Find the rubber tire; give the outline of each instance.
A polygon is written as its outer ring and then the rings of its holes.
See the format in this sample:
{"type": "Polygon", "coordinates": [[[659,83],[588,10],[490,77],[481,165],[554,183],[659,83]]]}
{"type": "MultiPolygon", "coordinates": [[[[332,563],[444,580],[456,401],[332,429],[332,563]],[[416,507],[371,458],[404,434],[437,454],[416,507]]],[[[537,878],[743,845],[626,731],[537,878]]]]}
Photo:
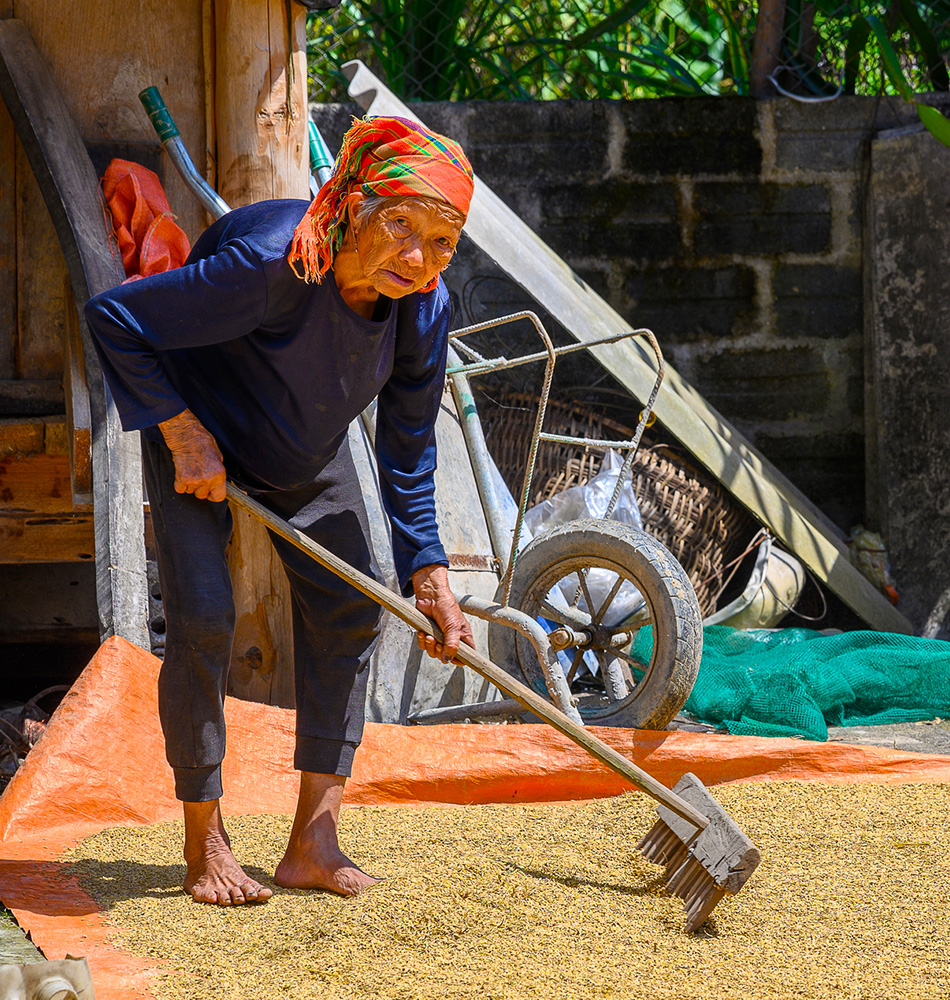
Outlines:
{"type": "MultiPolygon", "coordinates": [[[[597,566],[622,572],[637,586],[651,611],[654,634],[653,654],[642,679],[626,699],[598,708],[579,706],[585,724],[663,730],[687,701],[698,672],[702,648],[702,617],[693,588],[683,568],[663,545],[645,532],[615,521],[584,519],[563,524],[532,540],[517,558],[510,596],[510,605],[534,616],[534,611],[524,601],[548,593],[559,579],[580,568],[597,566]]],[[[489,651],[492,661],[547,697],[541,666],[533,647],[512,628],[494,622],[489,625],[489,651]]]]}

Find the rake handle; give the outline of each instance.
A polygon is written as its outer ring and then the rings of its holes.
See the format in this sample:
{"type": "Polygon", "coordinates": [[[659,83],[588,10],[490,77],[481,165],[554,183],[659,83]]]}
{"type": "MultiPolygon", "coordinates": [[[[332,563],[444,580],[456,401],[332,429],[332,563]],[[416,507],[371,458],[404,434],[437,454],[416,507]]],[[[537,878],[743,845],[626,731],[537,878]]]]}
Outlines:
{"type": "MultiPolygon", "coordinates": [[[[525,708],[542,719],[629,782],[701,830],[708,825],[708,818],[646,772],[563,714],[549,702],[473,649],[463,644],[459,648],[456,659],[468,666],[525,708]]],[[[227,497],[233,504],[259,520],[268,528],[296,546],[326,568],[349,583],[415,629],[441,638],[441,631],[436,624],[406,600],[370,577],[358,571],[230,483],[227,483],[227,497]]]]}

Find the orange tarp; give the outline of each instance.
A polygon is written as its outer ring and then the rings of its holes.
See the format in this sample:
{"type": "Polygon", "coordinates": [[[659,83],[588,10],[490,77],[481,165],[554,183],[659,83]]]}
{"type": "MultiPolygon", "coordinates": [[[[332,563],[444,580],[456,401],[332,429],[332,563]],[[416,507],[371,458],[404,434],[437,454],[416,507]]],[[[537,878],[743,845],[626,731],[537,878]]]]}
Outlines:
{"type": "MultiPolygon", "coordinates": [[[[80,839],[109,826],[144,824],[180,817],[170,771],[165,763],[156,702],[157,658],[115,637],[104,643],[51,720],[46,732],[0,799],[0,897],[48,958],[61,958],[67,953],[88,955],[97,994],[115,1000],[152,997],[147,984],[157,963],[118,952],[105,942],[108,924],[58,859],[80,839]]],[[[609,796],[629,789],[622,780],[547,726],[471,726],[405,727],[369,723],[344,800],[351,805],[548,801],[609,796]]],[[[897,783],[950,781],[950,757],[794,740],[598,728],[598,736],[670,786],[688,769],[709,785],[740,780],[782,780],[897,783]]],[[[292,769],[293,711],[229,699],[226,706],[229,748],[224,770],[226,814],[293,812],[298,781],[292,769]]]]}

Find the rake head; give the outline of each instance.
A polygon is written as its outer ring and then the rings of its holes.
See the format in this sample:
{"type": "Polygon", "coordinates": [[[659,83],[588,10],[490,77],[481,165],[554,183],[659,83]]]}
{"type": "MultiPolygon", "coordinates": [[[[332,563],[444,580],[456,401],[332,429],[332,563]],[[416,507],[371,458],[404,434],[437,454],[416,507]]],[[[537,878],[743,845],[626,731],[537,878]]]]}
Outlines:
{"type": "Polygon", "coordinates": [[[715,800],[695,774],[686,773],[672,791],[709,818],[709,825],[698,834],[694,825],[680,817],[664,806],[658,806],[659,820],[636,846],[647,860],[667,866],[667,890],[683,899],[686,909],[686,931],[690,932],[698,928],[726,894],[735,894],[747,881],[761,860],[759,851],[715,800]]]}

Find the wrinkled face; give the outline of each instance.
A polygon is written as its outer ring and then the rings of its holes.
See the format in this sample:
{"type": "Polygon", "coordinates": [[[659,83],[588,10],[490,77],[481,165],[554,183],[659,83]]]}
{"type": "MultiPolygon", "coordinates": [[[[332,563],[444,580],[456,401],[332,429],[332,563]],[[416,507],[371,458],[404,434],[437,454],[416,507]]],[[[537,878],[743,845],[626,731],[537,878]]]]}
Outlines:
{"type": "Polygon", "coordinates": [[[384,198],[383,205],[355,229],[357,255],[364,274],[376,291],[391,298],[399,298],[422,289],[450,262],[461,234],[463,220],[450,207],[439,202],[413,197],[397,198],[384,198]]]}

